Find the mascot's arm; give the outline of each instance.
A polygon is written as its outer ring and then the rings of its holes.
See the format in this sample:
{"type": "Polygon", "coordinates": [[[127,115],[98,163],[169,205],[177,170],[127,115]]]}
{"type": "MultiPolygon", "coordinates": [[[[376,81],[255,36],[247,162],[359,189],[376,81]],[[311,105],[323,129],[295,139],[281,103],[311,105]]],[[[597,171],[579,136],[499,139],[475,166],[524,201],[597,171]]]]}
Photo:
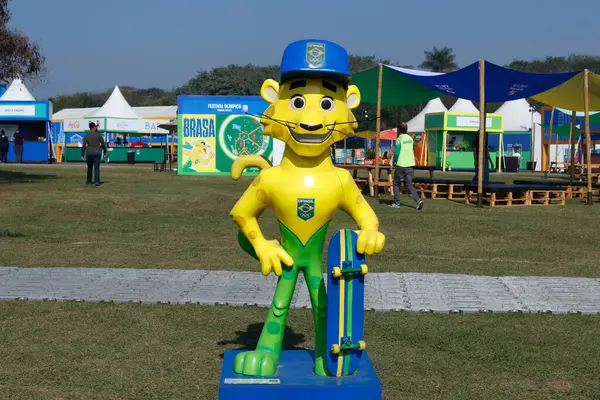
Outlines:
{"type": "Polygon", "coordinates": [[[232,165],[230,175],[234,180],[238,180],[241,176],[243,172],[246,168],[253,167],[257,167],[263,170],[270,168],[272,165],[269,160],[262,156],[254,155],[249,155],[245,156],[242,156],[236,159],[232,165]]]}
{"type": "Polygon", "coordinates": [[[349,172],[345,170],[340,170],[338,174],[343,190],[343,197],[341,201],[340,208],[352,217],[359,227],[359,235],[357,243],[357,252],[369,255],[381,252],[385,243],[385,238],[384,234],[378,231],[379,226],[379,222],[375,213],[360,191],[349,172]]]}
{"type": "Polygon", "coordinates": [[[277,240],[269,240],[265,239],[259,227],[257,219],[267,207],[270,203],[269,192],[264,182],[264,173],[260,173],[255,179],[252,184],[242,196],[231,211],[230,215],[238,226],[245,240],[238,239],[242,247],[248,252],[260,261],[262,274],[266,276],[273,270],[276,275],[280,276],[282,272],[281,262],[289,266],[293,266],[293,260],[281,246],[277,240]],[[250,250],[250,246],[254,249],[253,255],[250,250]]]}

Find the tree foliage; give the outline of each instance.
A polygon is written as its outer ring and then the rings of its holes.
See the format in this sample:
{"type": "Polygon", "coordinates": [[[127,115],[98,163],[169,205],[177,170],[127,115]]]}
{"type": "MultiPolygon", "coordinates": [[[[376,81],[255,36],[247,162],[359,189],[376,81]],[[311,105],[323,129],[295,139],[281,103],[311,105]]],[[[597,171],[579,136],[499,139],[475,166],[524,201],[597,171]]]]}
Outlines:
{"type": "Polygon", "coordinates": [[[555,73],[573,71],[578,71],[588,69],[595,73],[600,74],[600,57],[582,54],[572,54],[566,57],[561,57],[549,56],[543,59],[539,59],[530,61],[522,60],[514,60],[509,64],[505,66],[508,68],[527,72],[544,73],[555,73]]]}
{"type": "Polygon", "coordinates": [[[449,72],[457,69],[460,67],[454,61],[456,56],[453,52],[453,49],[449,47],[443,47],[439,49],[434,46],[432,51],[424,51],[425,60],[421,63],[419,67],[434,72],[449,72]]]}
{"type": "MultiPolygon", "coordinates": [[[[175,91],[167,91],[157,88],[140,89],[127,86],[123,86],[119,88],[123,95],[130,105],[135,106],[164,106],[175,105],[177,102],[177,96],[175,91]]],[[[112,88],[101,92],[82,92],[65,95],[60,95],[50,99],[53,103],[55,112],[65,108],[86,108],[101,107],[109,97],[113,90],[112,88]]]]}
{"type": "MultiPolygon", "coordinates": [[[[175,105],[177,94],[259,96],[261,84],[268,78],[278,79],[279,65],[258,66],[249,64],[247,65],[231,65],[198,72],[196,76],[182,86],[171,90],[164,90],[156,88],[140,89],[129,87],[121,87],[124,96],[132,106],[175,105]]],[[[548,73],[587,69],[600,74],[600,57],[580,54],[573,54],[566,57],[549,57],[539,60],[515,60],[505,66],[512,69],[531,72],[548,73]]],[[[112,89],[97,93],[79,93],[57,96],[54,100],[54,109],[96,107],[100,107],[110,95],[112,89]]],[[[435,48],[431,51],[426,51],[424,60],[419,67],[439,72],[446,72],[460,68],[455,62],[455,55],[450,47],[435,48]]],[[[408,121],[420,112],[426,104],[418,104],[413,106],[397,107],[383,107],[381,111],[381,130],[395,128],[399,121],[408,121]]],[[[384,64],[399,65],[399,63],[373,56],[349,55],[350,70],[353,74],[384,64]]],[[[359,121],[359,130],[376,130],[376,109],[375,105],[361,104],[354,113],[359,121]]],[[[440,98],[449,109],[457,99],[446,95],[440,98]]],[[[495,112],[501,103],[489,103],[485,105],[488,112],[495,112]]]]}
{"type": "Polygon", "coordinates": [[[38,44],[32,43],[28,37],[21,32],[8,28],[8,24],[11,18],[11,16],[8,6],[9,0],[0,0],[0,80],[8,83],[13,79],[18,77],[23,78],[28,78],[36,76],[42,71],[44,65],[45,59],[41,52],[38,44]]]}

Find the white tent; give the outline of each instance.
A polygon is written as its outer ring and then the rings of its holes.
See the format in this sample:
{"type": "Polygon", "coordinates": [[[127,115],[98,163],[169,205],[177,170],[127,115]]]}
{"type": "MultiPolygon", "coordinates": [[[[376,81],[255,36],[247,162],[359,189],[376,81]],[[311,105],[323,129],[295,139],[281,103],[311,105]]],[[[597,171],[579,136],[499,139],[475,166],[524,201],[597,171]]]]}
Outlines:
{"type": "Polygon", "coordinates": [[[479,109],[476,108],[471,101],[463,99],[458,98],[454,105],[450,108],[449,112],[471,113],[478,113],[479,109]]]}
{"type": "Polygon", "coordinates": [[[113,92],[103,106],[87,115],[86,118],[93,118],[98,117],[113,118],[136,119],[141,119],[140,115],[136,112],[132,108],[123,96],[118,86],[115,86],[113,92]]]}
{"type": "Polygon", "coordinates": [[[425,132],[425,118],[426,114],[433,113],[444,112],[448,111],[439,98],[434,99],[430,100],[420,113],[409,121],[407,124],[408,128],[408,133],[421,133],[425,132]]]}
{"type": "MultiPolygon", "coordinates": [[[[98,126],[98,130],[102,132],[114,132],[132,134],[147,134],[148,130],[143,119],[129,104],[123,96],[117,85],[108,99],[103,106],[97,109],[93,109],[82,118],[64,118],[64,126],[65,132],[78,132],[85,131],[90,122],[94,122],[98,126]]],[[[157,129],[154,133],[161,133],[168,134],[167,130],[157,129]]]]}
{"type": "MultiPolygon", "coordinates": [[[[534,136],[534,149],[533,156],[534,162],[538,160],[542,151],[542,128],[538,125],[541,121],[541,114],[537,112],[532,113],[530,110],[531,108],[526,98],[505,102],[494,114],[504,114],[504,132],[529,132],[531,128],[534,136]],[[532,126],[532,116],[533,118],[533,129],[532,126]]],[[[539,161],[536,166],[536,170],[540,171],[542,167],[539,161]]]]}
{"type": "MultiPolygon", "coordinates": [[[[526,99],[520,99],[506,102],[494,113],[504,115],[504,132],[526,132],[530,130],[532,126],[532,114],[530,111],[530,106],[526,99]]],[[[533,115],[533,123],[536,124],[541,122],[541,114],[536,111],[533,115]]]]}
{"type": "Polygon", "coordinates": [[[5,93],[0,97],[0,101],[36,101],[35,97],[31,94],[25,85],[19,77],[13,81],[7,89],[5,93]]]}

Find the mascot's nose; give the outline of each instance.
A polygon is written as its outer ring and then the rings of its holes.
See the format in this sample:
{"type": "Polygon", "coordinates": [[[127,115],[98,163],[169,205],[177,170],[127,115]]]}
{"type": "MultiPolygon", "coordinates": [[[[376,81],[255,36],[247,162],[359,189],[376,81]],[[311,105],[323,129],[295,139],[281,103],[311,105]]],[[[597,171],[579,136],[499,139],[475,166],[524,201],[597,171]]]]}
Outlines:
{"type": "Polygon", "coordinates": [[[323,125],[321,124],[312,125],[304,124],[300,124],[301,128],[308,131],[315,131],[323,128],[323,125]]]}

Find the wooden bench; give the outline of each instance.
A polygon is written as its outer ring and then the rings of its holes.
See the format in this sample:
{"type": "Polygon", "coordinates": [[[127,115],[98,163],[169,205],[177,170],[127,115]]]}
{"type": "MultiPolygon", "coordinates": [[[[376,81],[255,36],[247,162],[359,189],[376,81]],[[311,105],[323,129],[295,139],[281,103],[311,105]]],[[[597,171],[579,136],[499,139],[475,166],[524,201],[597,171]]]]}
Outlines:
{"type": "Polygon", "coordinates": [[[457,199],[461,200],[466,198],[466,194],[465,185],[473,182],[469,180],[434,179],[416,178],[413,181],[414,186],[421,196],[422,199],[428,198],[435,199],[447,199],[452,200],[457,199]]]}
{"type": "MultiPolygon", "coordinates": [[[[578,181],[558,180],[549,179],[547,180],[514,180],[512,184],[521,185],[538,185],[558,187],[564,187],[566,196],[566,199],[576,199],[587,198],[587,182],[578,181]]],[[[597,183],[592,185],[592,196],[595,198],[600,195],[600,184],[597,183]]]]}
{"type": "MultiPolygon", "coordinates": [[[[528,185],[502,184],[492,183],[484,186],[482,199],[483,203],[493,207],[535,206],[549,206],[554,205],[565,206],[566,192],[565,188],[560,186],[528,185]]],[[[471,184],[466,185],[467,194],[465,203],[477,202],[477,185],[471,184]]]]}

